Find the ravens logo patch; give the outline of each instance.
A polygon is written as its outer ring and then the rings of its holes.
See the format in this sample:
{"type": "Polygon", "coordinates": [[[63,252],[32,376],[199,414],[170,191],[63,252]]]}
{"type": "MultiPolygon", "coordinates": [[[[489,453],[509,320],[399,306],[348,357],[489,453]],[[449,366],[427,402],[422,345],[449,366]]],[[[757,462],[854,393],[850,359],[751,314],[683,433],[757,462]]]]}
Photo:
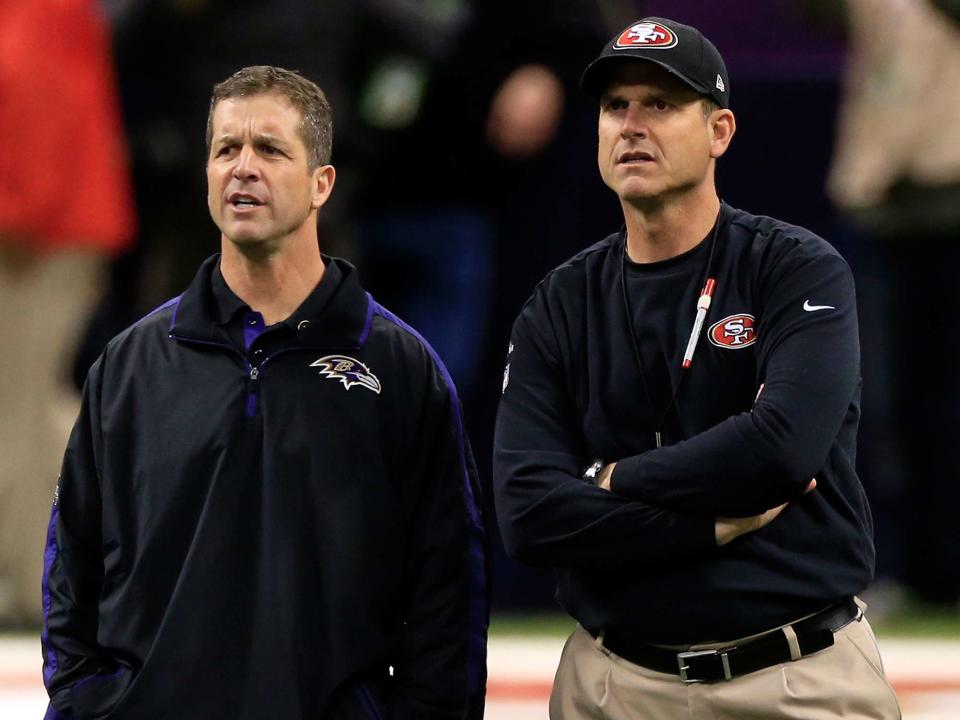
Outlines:
{"type": "Polygon", "coordinates": [[[355,386],[361,386],[378,394],[382,391],[379,379],[373,374],[367,366],[354,358],[348,356],[334,355],[330,355],[319,358],[309,366],[319,368],[319,374],[326,378],[340,381],[347,390],[355,386]]]}

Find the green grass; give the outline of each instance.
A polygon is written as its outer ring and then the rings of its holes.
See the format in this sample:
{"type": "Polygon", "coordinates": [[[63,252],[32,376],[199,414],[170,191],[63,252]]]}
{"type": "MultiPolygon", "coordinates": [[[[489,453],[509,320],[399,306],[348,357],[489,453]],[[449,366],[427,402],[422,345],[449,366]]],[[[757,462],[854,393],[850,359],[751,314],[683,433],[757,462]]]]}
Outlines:
{"type": "Polygon", "coordinates": [[[565,637],[571,633],[577,622],[565,614],[559,612],[555,613],[539,612],[531,614],[497,613],[491,617],[490,635],[503,637],[514,636],[534,636],[565,637]]]}
{"type": "MultiPolygon", "coordinates": [[[[941,607],[932,607],[919,604],[911,604],[910,606],[882,619],[870,620],[878,637],[899,637],[921,639],[940,639],[960,641],[960,609],[945,609],[941,607]]],[[[869,608],[866,616],[870,618],[869,608]]]]}

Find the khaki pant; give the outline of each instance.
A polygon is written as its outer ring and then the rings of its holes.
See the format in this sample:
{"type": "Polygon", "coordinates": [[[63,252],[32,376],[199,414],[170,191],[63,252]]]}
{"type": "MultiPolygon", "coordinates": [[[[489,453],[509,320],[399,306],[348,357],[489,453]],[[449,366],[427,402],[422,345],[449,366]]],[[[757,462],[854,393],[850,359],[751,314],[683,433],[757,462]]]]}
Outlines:
{"type": "Polygon", "coordinates": [[[0,623],[37,623],[41,616],[41,580],[46,529],[66,440],[78,408],[76,393],[70,386],[68,370],[77,341],[97,297],[104,260],[96,254],[80,252],[65,252],[45,257],[35,257],[24,263],[10,263],[0,254],[0,307],[3,311],[3,359],[0,363],[0,623]]]}
{"type": "Polygon", "coordinates": [[[836,633],[834,646],[795,661],[779,664],[726,682],[684,684],[678,676],[661,673],[633,664],[612,653],[579,626],[568,639],[563,651],[550,700],[550,720],[840,720],[895,720],[901,717],[898,701],[884,674],[881,660],[873,632],[865,619],[852,622],[836,633]]]}

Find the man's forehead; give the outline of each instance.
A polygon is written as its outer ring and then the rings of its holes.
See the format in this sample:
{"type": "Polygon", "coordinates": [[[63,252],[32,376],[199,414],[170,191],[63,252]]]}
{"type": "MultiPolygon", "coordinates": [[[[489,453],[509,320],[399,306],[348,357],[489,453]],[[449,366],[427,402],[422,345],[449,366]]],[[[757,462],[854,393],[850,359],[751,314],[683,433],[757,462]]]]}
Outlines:
{"type": "Polygon", "coordinates": [[[282,134],[291,127],[296,127],[301,121],[300,112],[287,98],[279,94],[267,92],[250,95],[233,96],[220,100],[214,108],[213,121],[216,135],[237,131],[252,120],[260,133],[275,134],[282,134]]]}
{"type": "Polygon", "coordinates": [[[686,95],[692,100],[701,96],[698,92],[661,66],[653,62],[639,60],[624,62],[611,70],[608,79],[605,91],[606,95],[616,94],[637,86],[645,86],[676,95],[686,95]]]}

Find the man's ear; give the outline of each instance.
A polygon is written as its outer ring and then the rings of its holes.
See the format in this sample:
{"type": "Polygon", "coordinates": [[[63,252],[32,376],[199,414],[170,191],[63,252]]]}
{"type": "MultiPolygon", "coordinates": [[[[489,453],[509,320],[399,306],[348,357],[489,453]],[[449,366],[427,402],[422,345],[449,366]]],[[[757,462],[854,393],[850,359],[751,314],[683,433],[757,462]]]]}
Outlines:
{"type": "Polygon", "coordinates": [[[736,131],[736,123],[734,113],[728,109],[718,109],[711,113],[707,121],[710,132],[710,154],[712,158],[717,159],[725,153],[736,131]]]}
{"type": "Polygon", "coordinates": [[[335,183],[336,173],[335,169],[333,165],[321,165],[314,169],[311,174],[314,182],[314,189],[311,207],[317,209],[324,205],[330,197],[335,183]]]}

